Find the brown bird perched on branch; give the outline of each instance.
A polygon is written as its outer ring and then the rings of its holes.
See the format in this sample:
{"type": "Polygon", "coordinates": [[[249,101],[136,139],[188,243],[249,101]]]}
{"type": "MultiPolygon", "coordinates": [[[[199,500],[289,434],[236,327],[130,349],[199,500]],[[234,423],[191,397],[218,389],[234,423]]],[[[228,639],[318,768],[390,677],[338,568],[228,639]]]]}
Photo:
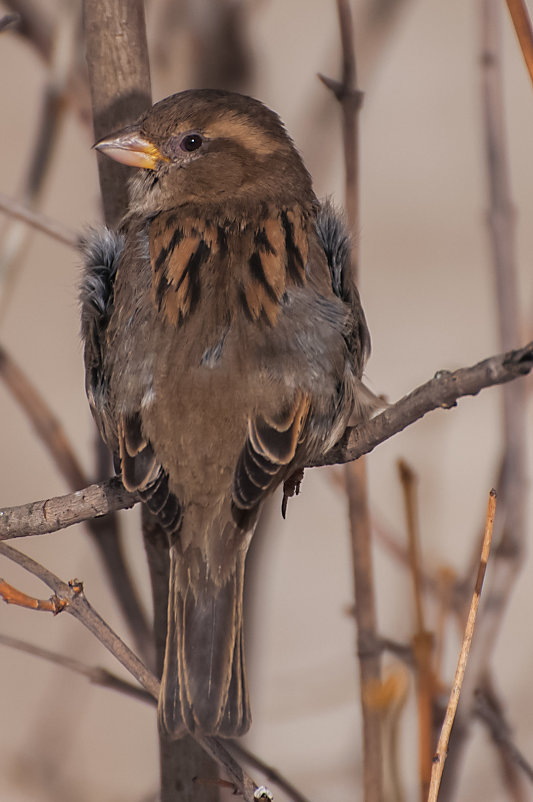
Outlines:
{"type": "Polygon", "coordinates": [[[81,294],[87,395],[102,436],[115,456],[125,488],[137,492],[169,535],[170,573],[167,641],[159,709],[160,726],[173,737],[188,731],[234,737],[249,729],[250,713],[244,666],[242,605],[245,557],[263,499],[338,442],[350,420],[366,415],[372,403],[360,379],[369,350],[369,336],[357,290],[351,280],[349,245],[345,229],[330,205],[318,205],[307,170],[277,115],[253,98],[220,91],[186,91],[159,102],[135,124],[99,141],[95,148],[120,162],[140,168],[131,180],[129,208],[116,234],[106,229],[89,234],[85,246],[85,270],[81,294]]]}

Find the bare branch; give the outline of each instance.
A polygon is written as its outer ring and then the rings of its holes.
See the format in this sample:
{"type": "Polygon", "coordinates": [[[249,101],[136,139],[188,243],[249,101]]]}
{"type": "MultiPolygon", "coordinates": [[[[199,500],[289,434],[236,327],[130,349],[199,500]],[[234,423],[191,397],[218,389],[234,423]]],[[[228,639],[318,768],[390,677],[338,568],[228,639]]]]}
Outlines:
{"type": "Polygon", "coordinates": [[[132,507],[137,501],[136,496],[126,491],[117,477],[91,486],[73,493],[0,510],[0,540],[52,533],[70,526],[117,510],[132,507]]]}

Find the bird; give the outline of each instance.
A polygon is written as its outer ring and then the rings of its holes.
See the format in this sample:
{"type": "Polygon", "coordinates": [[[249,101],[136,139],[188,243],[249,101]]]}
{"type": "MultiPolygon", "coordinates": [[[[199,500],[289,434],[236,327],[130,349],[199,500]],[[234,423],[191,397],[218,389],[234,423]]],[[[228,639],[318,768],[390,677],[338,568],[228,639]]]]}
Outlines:
{"type": "Polygon", "coordinates": [[[285,499],[298,489],[304,466],[317,461],[340,441],[348,426],[369,417],[375,404],[362,376],[370,351],[370,336],[350,265],[350,239],[345,222],[330,201],[319,202],[302,159],[278,115],[256,99],[228,91],[186,90],[157,102],[137,122],[99,140],[93,147],[110,158],[137,169],[129,180],[129,205],[116,231],[102,226],[88,232],[83,243],[83,274],[80,293],[87,398],[102,437],[114,456],[116,469],[126,489],[137,493],[168,536],[170,568],[167,635],[158,711],[159,727],[170,738],[193,735],[232,737],[246,733],[251,721],[243,643],[243,597],[245,558],[263,503],[284,482],[285,499]]]}

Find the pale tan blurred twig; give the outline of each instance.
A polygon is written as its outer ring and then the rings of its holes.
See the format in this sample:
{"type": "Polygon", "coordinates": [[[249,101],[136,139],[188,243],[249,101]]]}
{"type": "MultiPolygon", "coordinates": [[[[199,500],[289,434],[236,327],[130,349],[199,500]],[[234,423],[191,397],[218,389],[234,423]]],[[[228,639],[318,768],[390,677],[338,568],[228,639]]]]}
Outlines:
{"type": "Polygon", "coordinates": [[[402,783],[400,768],[402,764],[401,747],[401,716],[407,699],[409,687],[409,675],[404,665],[397,663],[388,669],[385,679],[375,682],[371,682],[365,686],[365,694],[367,705],[380,716],[382,724],[384,762],[383,771],[383,798],[389,802],[404,802],[405,796],[402,783]]]}
{"type": "Polygon", "coordinates": [[[39,212],[34,210],[17,200],[0,193],[0,211],[23,222],[32,227],[44,233],[65,245],[74,249],[78,248],[79,242],[79,237],[75,232],[71,231],[60,223],[47,217],[39,212]]]}
{"type": "Polygon", "coordinates": [[[496,505],[496,492],[491,489],[487,510],[485,532],[476,582],[468,616],[454,680],[450,694],[449,701],[441,731],[434,760],[428,797],[428,802],[436,802],[446,758],[449,740],[462,687],[476,620],[480,597],[490,551],[496,505]]]}
{"type": "Polygon", "coordinates": [[[426,629],[422,595],[420,541],[416,492],[417,476],[405,460],[399,460],[398,467],[404,498],[410,570],[412,576],[416,615],[416,628],[412,641],[412,647],[416,668],[416,688],[418,720],[419,771],[421,795],[422,801],[427,798],[431,774],[433,751],[433,701],[436,685],[432,662],[434,642],[433,634],[426,629]]]}
{"type": "Polygon", "coordinates": [[[507,0],[507,4],[509,11],[519,42],[531,80],[533,81],[533,31],[527,7],[524,0],[507,0]]]}

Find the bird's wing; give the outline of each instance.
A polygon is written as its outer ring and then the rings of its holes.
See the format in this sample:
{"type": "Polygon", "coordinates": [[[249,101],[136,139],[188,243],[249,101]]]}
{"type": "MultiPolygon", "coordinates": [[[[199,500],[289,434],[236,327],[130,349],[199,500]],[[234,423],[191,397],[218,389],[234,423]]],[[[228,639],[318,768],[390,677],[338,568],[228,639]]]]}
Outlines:
{"type": "Polygon", "coordinates": [[[310,407],[310,396],[299,391],[290,402],[274,416],[259,415],[249,422],[247,438],[239,458],[234,475],[233,500],[235,507],[239,510],[253,510],[271,487],[279,483],[280,475],[287,475],[287,468],[294,458],[310,407]]]}

